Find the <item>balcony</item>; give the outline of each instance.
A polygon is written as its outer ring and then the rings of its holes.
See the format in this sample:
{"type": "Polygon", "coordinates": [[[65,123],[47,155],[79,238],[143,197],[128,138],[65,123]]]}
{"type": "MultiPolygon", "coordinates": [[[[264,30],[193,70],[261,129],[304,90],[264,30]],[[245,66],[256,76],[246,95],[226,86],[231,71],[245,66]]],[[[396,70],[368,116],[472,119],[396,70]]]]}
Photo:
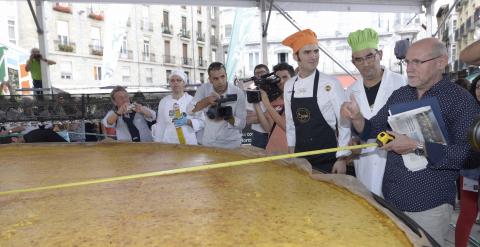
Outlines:
{"type": "Polygon", "coordinates": [[[176,64],[175,57],[175,56],[168,55],[164,55],[163,57],[164,59],[164,63],[169,64],[176,64]]]}
{"type": "Polygon", "coordinates": [[[90,11],[89,15],[87,16],[91,19],[99,21],[103,21],[104,20],[104,16],[103,12],[98,12],[90,11]]]}
{"type": "Polygon", "coordinates": [[[198,32],[196,33],[197,37],[197,41],[200,42],[205,42],[205,34],[200,32],[198,32]]]}
{"type": "Polygon", "coordinates": [[[53,6],[53,10],[64,13],[71,14],[72,12],[71,6],[68,3],[68,5],[57,3],[53,6]]]}
{"type": "Polygon", "coordinates": [[[191,58],[186,57],[182,57],[182,65],[189,66],[193,66],[193,63],[191,58]]]}
{"type": "Polygon", "coordinates": [[[173,27],[172,25],[164,24],[162,22],[161,28],[162,26],[162,34],[171,35],[173,35],[173,27]]]}
{"type": "Polygon", "coordinates": [[[143,61],[148,62],[154,62],[156,61],[155,56],[155,54],[153,53],[146,53],[144,52],[142,53],[143,57],[143,61]]]}
{"type": "Polygon", "coordinates": [[[210,37],[210,44],[213,46],[218,46],[218,42],[217,38],[213,35],[210,37]]]}
{"type": "Polygon", "coordinates": [[[142,20],[141,23],[141,30],[153,32],[153,23],[151,22],[146,21],[142,20]]]}
{"type": "Polygon", "coordinates": [[[191,38],[190,31],[191,30],[181,29],[180,30],[179,36],[182,38],[190,39],[191,38]]]}
{"type": "Polygon", "coordinates": [[[123,59],[128,59],[132,60],[133,58],[133,51],[131,50],[121,50],[120,53],[120,58],[123,59]]]}
{"type": "Polygon", "coordinates": [[[58,41],[60,40],[55,40],[54,43],[55,50],[58,51],[74,53],[76,48],[75,43],[71,42],[66,42],[68,43],[62,42],[58,41]]]}
{"type": "Polygon", "coordinates": [[[98,45],[94,44],[90,44],[92,45],[89,45],[90,51],[90,55],[101,56],[103,56],[103,46],[98,45]]]}
{"type": "Polygon", "coordinates": [[[208,66],[207,61],[208,60],[204,60],[200,57],[198,60],[198,66],[201,67],[206,67],[208,66]]]}

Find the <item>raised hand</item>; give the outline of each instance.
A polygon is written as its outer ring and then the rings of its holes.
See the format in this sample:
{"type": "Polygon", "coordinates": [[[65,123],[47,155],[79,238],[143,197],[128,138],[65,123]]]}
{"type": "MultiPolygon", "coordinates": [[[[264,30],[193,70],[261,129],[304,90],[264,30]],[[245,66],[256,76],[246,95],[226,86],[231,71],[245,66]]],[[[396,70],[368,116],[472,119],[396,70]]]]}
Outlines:
{"type": "Polygon", "coordinates": [[[356,120],[362,118],[363,118],[361,114],[360,109],[354,95],[353,94],[350,96],[350,100],[349,102],[345,102],[342,104],[340,112],[342,117],[343,117],[350,120],[356,120]]]}

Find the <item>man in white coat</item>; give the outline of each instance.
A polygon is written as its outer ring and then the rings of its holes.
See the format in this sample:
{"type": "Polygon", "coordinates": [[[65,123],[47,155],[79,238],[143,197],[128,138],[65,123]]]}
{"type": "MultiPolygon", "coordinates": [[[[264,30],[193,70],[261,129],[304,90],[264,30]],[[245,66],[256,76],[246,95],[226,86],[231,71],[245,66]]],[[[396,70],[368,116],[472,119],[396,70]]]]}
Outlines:
{"type": "MultiPolygon", "coordinates": [[[[369,28],[349,33],[348,42],[352,50],[352,62],[360,72],[362,78],[356,81],[353,85],[348,88],[347,93],[348,98],[353,94],[360,108],[362,115],[367,119],[369,119],[377,114],[377,113],[385,104],[392,92],[406,84],[405,78],[401,75],[388,70],[380,65],[383,53],[378,48],[379,39],[377,32],[369,28]]],[[[358,158],[354,160],[355,170],[357,178],[371,191],[377,195],[382,196],[382,183],[386,160],[387,153],[383,150],[375,148],[363,149],[358,158]]],[[[354,137],[352,143],[357,144],[354,137]]],[[[374,142],[374,138],[367,141],[374,142]]]]}
{"type": "Polygon", "coordinates": [[[198,144],[196,136],[196,132],[200,131],[204,126],[203,112],[199,112],[195,114],[191,115],[186,114],[188,104],[192,101],[193,97],[184,91],[187,76],[182,70],[176,69],[171,74],[169,77],[169,84],[172,91],[172,94],[165,97],[159,102],[156,124],[152,126],[152,135],[155,142],[173,143],[176,144],[180,143],[176,129],[181,128],[185,140],[185,144],[194,145],[198,144]],[[182,113],[180,118],[176,117],[175,108],[178,107],[179,111],[182,113]]]}

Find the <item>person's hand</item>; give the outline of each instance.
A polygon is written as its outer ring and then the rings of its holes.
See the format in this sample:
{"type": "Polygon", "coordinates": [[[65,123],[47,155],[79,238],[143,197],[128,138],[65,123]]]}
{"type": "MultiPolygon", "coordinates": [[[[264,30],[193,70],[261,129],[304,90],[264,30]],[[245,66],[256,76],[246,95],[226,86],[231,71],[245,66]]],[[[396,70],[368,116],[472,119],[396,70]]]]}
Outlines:
{"type": "Polygon", "coordinates": [[[135,109],[135,112],[141,113],[143,114],[144,113],[144,109],[143,105],[142,105],[138,103],[133,103],[135,106],[134,111],[135,109]]]}
{"type": "MultiPolygon", "coordinates": [[[[355,136],[351,137],[351,138],[348,143],[348,146],[352,146],[359,145],[361,142],[360,138],[356,136],[355,136]]],[[[361,149],[353,149],[352,151],[351,149],[352,155],[353,156],[357,156],[361,153],[361,149]]]]}
{"type": "Polygon", "coordinates": [[[352,94],[350,97],[350,102],[344,102],[342,105],[340,110],[341,116],[347,119],[352,120],[357,120],[363,118],[363,116],[362,116],[357,102],[354,95],[352,94]]]}
{"type": "Polygon", "coordinates": [[[392,151],[398,154],[404,154],[411,153],[417,146],[417,142],[413,139],[412,139],[407,136],[406,135],[391,131],[387,131],[387,133],[395,138],[395,139],[390,142],[387,144],[383,145],[380,149],[388,151],[392,151]]]}
{"type": "Polygon", "coordinates": [[[338,158],[336,162],[334,164],[332,168],[332,173],[341,174],[346,174],[346,160],[342,158],[338,158]]]}
{"type": "Polygon", "coordinates": [[[118,108],[116,112],[121,115],[125,114],[129,111],[129,107],[130,103],[126,103],[124,104],[119,107],[118,108]]]}
{"type": "Polygon", "coordinates": [[[261,99],[263,104],[266,105],[270,104],[270,99],[269,101],[268,94],[263,90],[261,89],[259,90],[261,94],[261,99]]]}
{"type": "Polygon", "coordinates": [[[174,123],[175,128],[179,128],[180,127],[188,124],[188,118],[186,116],[186,112],[185,114],[184,112],[180,118],[176,118],[171,121],[174,123]]]}
{"type": "Polygon", "coordinates": [[[256,112],[256,111],[247,110],[246,122],[247,124],[258,123],[258,118],[256,112]]]}

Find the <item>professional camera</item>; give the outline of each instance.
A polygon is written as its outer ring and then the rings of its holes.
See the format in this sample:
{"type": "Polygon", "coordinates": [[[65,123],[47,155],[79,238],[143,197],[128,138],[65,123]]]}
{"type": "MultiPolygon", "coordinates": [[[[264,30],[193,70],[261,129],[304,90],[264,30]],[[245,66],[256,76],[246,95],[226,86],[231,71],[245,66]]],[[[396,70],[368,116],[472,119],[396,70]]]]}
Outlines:
{"type": "Polygon", "coordinates": [[[478,116],[477,116],[474,122],[470,127],[468,133],[468,139],[473,149],[477,151],[480,151],[480,115],[478,116]]]}
{"type": "Polygon", "coordinates": [[[261,101],[261,94],[258,89],[264,90],[267,94],[270,101],[272,101],[282,95],[282,91],[278,85],[281,79],[273,72],[268,74],[263,75],[259,78],[253,77],[249,80],[254,80],[257,90],[246,90],[247,96],[247,101],[250,103],[257,103],[261,101]]]}
{"type": "Polygon", "coordinates": [[[226,97],[222,97],[216,100],[216,104],[208,109],[206,113],[207,117],[211,119],[218,119],[222,118],[223,119],[227,119],[233,116],[233,111],[231,106],[221,106],[222,103],[230,102],[238,100],[237,99],[237,95],[235,94],[227,94],[226,97]]]}

